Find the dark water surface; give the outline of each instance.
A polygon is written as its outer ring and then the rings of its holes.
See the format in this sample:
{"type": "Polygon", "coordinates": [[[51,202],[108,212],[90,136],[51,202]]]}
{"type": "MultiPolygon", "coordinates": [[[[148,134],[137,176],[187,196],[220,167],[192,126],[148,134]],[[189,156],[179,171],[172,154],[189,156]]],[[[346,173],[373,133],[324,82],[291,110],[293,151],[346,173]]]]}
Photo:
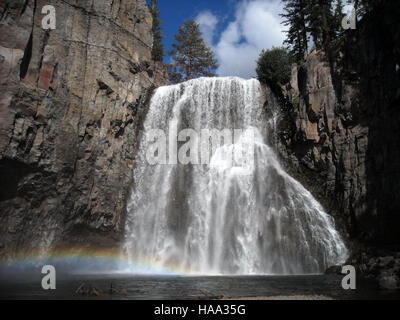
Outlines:
{"type": "Polygon", "coordinates": [[[0,299],[162,299],[201,299],[218,296],[228,296],[232,298],[254,297],[299,296],[321,295],[337,299],[400,299],[400,292],[394,291],[380,290],[375,281],[364,279],[357,279],[357,290],[344,290],[341,286],[342,276],[328,275],[282,276],[216,276],[212,277],[206,276],[196,277],[111,275],[97,275],[57,276],[56,290],[45,291],[41,288],[41,275],[29,276],[17,276],[5,275],[0,276],[0,299]],[[83,283],[92,286],[105,293],[98,297],[88,297],[77,294],[76,291],[83,283]],[[120,291],[112,295],[108,294],[111,286],[120,291]]]}

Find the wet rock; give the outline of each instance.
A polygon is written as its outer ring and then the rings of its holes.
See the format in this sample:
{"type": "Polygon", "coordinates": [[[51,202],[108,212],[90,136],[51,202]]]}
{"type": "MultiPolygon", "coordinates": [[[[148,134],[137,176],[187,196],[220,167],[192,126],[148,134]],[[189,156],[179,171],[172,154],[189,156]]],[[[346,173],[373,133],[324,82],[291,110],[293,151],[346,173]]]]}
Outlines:
{"type": "Polygon", "coordinates": [[[394,258],[391,256],[385,256],[387,257],[382,257],[378,258],[378,263],[380,268],[389,268],[393,266],[394,266],[395,262],[394,258]]]}
{"type": "Polygon", "coordinates": [[[400,289],[400,280],[398,276],[394,275],[384,275],[379,278],[379,284],[380,288],[390,290],[396,290],[400,289]]]}
{"type": "Polygon", "coordinates": [[[108,294],[113,295],[127,295],[128,293],[125,289],[121,288],[118,288],[116,287],[112,284],[111,283],[109,290],[108,289],[108,294]]]}
{"type": "Polygon", "coordinates": [[[379,273],[380,269],[379,264],[377,263],[373,263],[368,265],[368,269],[367,271],[368,273],[373,275],[375,276],[379,273]]]}
{"type": "Polygon", "coordinates": [[[342,266],[338,265],[336,266],[332,266],[327,269],[326,269],[325,273],[326,275],[333,274],[339,275],[342,274],[342,266]]]}
{"type": "Polygon", "coordinates": [[[82,283],[77,289],[75,293],[79,295],[85,296],[98,297],[104,294],[103,293],[103,292],[97,288],[90,284],[88,284],[82,283]]]}

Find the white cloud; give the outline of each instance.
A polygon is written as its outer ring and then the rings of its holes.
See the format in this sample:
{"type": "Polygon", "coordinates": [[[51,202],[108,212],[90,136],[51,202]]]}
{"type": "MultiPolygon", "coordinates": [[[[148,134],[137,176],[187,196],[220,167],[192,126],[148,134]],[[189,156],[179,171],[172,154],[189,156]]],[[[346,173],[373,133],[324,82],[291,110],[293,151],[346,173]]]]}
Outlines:
{"type": "Polygon", "coordinates": [[[217,25],[218,21],[216,16],[209,11],[208,10],[200,13],[195,19],[196,22],[200,25],[200,29],[203,34],[204,39],[208,45],[212,46],[213,42],[213,38],[215,33],[215,29],[217,25]]]}
{"type": "MultiPolygon", "coordinates": [[[[212,46],[217,57],[220,66],[217,71],[218,75],[223,76],[238,76],[244,78],[249,78],[255,76],[256,61],[262,49],[267,49],[273,46],[281,46],[285,37],[283,32],[284,28],[281,24],[281,19],[278,14],[282,12],[282,6],[280,0],[242,0],[236,9],[235,20],[229,24],[222,32],[217,43],[212,46]]],[[[200,25],[207,43],[211,43],[215,33],[218,20],[211,12],[205,11],[198,15],[196,20],[200,25]]]]}

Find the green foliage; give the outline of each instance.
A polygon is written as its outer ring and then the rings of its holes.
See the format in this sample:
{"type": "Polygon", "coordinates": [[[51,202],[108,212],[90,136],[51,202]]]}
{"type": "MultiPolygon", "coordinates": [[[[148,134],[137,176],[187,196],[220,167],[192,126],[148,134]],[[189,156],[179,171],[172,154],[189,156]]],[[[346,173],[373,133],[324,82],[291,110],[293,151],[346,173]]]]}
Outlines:
{"type": "Polygon", "coordinates": [[[179,33],[175,37],[176,43],[172,44],[173,48],[169,53],[171,55],[174,62],[169,69],[170,79],[172,82],[177,81],[188,80],[203,76],[211,77],[216,75],[211,72],[218,68],[217,62],[211,49],[206,44],[202,36],[199,25],[193,20],[189,20],[183,24],[179,29],[179,33]]]}
{"type": "Polygon", "coordinates": [[[256,70],[258,78],[260,82],[265,83],[272,86],[279,85],[283,85],[289,82],[291,74],[291,66],[293,62],[293,59],[289,52],[285,48],[279,47],[274,47],[269,50],[262,50],[262,51],[257,62],[257,68],[256,70]]]}
{"type": "Polygon", "coordinates": [[[336,6],[333,17],[332,23],[332,27],[334,35],[334,37],[336,37],[340,36],[343,32],[344,31],[341,25],[344,16],[343,12],[344,6],[342,2],[342,0],[337,0],[336,6]]]}
{"type": "Polygon", "coordinates": [[[153,38],[152,59],[155,61],[163,61],[163,58],[165,54],[164,51],[164,46],[162,42],[162,41],[164,37],[162,34],[161,23],[162,22],[159,18],[160,10],[159,12],[158,4],[158,0],[151,0],[150,3],[150,9],[153,19],[152,30],[153,34],[153,38]]]}
{"type": "Polygon", "coordinates": [[[309,29],[313,37],[317,49],[326,48],[330,42],[335,38],[335,34],[336,22],[332,11],[333,5],[334,0],[310,0],[308,16],[309,29]]]}
{"type": "Polygon", "coordinates": [[[296,59],[296,61],[300,61],[307,55],[308,51],[308,45],[309,37],[307,33],[306,18],[308,6],[307,0],[282,0],[285,4],[284,9],[284,13],[280,15],[285,19],[283,22],[284,25],[289,28],[287,32],[287,37],[283,44],[287,44],[289,49],[291,53],[296,59]]]}
{"type": "MultiPolygon", "coordinates": [[[[327,48],[332,41],[343,33],[344,31],[341,25],[343,14],[342,12],[344,7],[343,0],[283,0],[284,4],[284,13],[281,15],[284,19],[283,23],[287,28],[287,35],[284,44],[288,45],[288,49],[298,62],[304,59],[308,52],[308,44],[311,36],[315,49],[327,48]]],[[[362,5],[355,1],[354,6],[362,5]]]]}
{"type": "Polygon", "coordinates": [[[167,66],[169,78],[170,82],[176,84],[176,83],[180,83],[184,81],[183,75],[179,72],[176,66],[172,64],[168,64],[167,66]]]}
{"type": "Polygon", "coordinates": [[[348,3],[353,4],[356,10],[358,19],[362,19],[366,14],[378,8],[383,6],[389,2],[388,0],[347,0],[348,3]]]}

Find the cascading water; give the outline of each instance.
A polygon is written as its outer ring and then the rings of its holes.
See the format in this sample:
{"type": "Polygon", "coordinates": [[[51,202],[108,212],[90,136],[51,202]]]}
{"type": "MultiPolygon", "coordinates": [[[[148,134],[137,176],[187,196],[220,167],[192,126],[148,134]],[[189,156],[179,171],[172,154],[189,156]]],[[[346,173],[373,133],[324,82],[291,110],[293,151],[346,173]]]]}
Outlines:
{"type": "Polygon", "coordinates": [[[134,183],[131,197],[128,203],[128,213],[126,225],[126,237],[124,249],[132,261],[150,261],[163,266],[174,266],[187,272],[202,274],[299,274],[323,272],[326,267],[343,262],[348,252],[341,238],[335,229],[331,217],[326,214],[321,206],[305,188],[282,169],[272,148],[265,142],[272,129],[263,109],[261,84],[256,80],[245,80],[237,78],[201,78],[176,85],[158,88],[151,101],[150,108],[144,124],[144,133],[155,129],[162,130],[168,138],[167,152],[179,148],[184,142],[177,142],[177,135],[182,129],[190,128],[199,133],[204,129],[228,130],[241,129],[251,129],[255,134],[252,142],[247,141],[244,133],[238,139],[210,151],[210,162],[203,164],[183,164],[172,157],[167,163],[153,165],[148,162],[148,153],[152,143],[144,135],[141,141],[134,176],[134,183]],[[244,168],[231,161],[227,161],[229,152],[235,153],[239,143],[243,146],[253,144],[253,164],[244,168]]]}

